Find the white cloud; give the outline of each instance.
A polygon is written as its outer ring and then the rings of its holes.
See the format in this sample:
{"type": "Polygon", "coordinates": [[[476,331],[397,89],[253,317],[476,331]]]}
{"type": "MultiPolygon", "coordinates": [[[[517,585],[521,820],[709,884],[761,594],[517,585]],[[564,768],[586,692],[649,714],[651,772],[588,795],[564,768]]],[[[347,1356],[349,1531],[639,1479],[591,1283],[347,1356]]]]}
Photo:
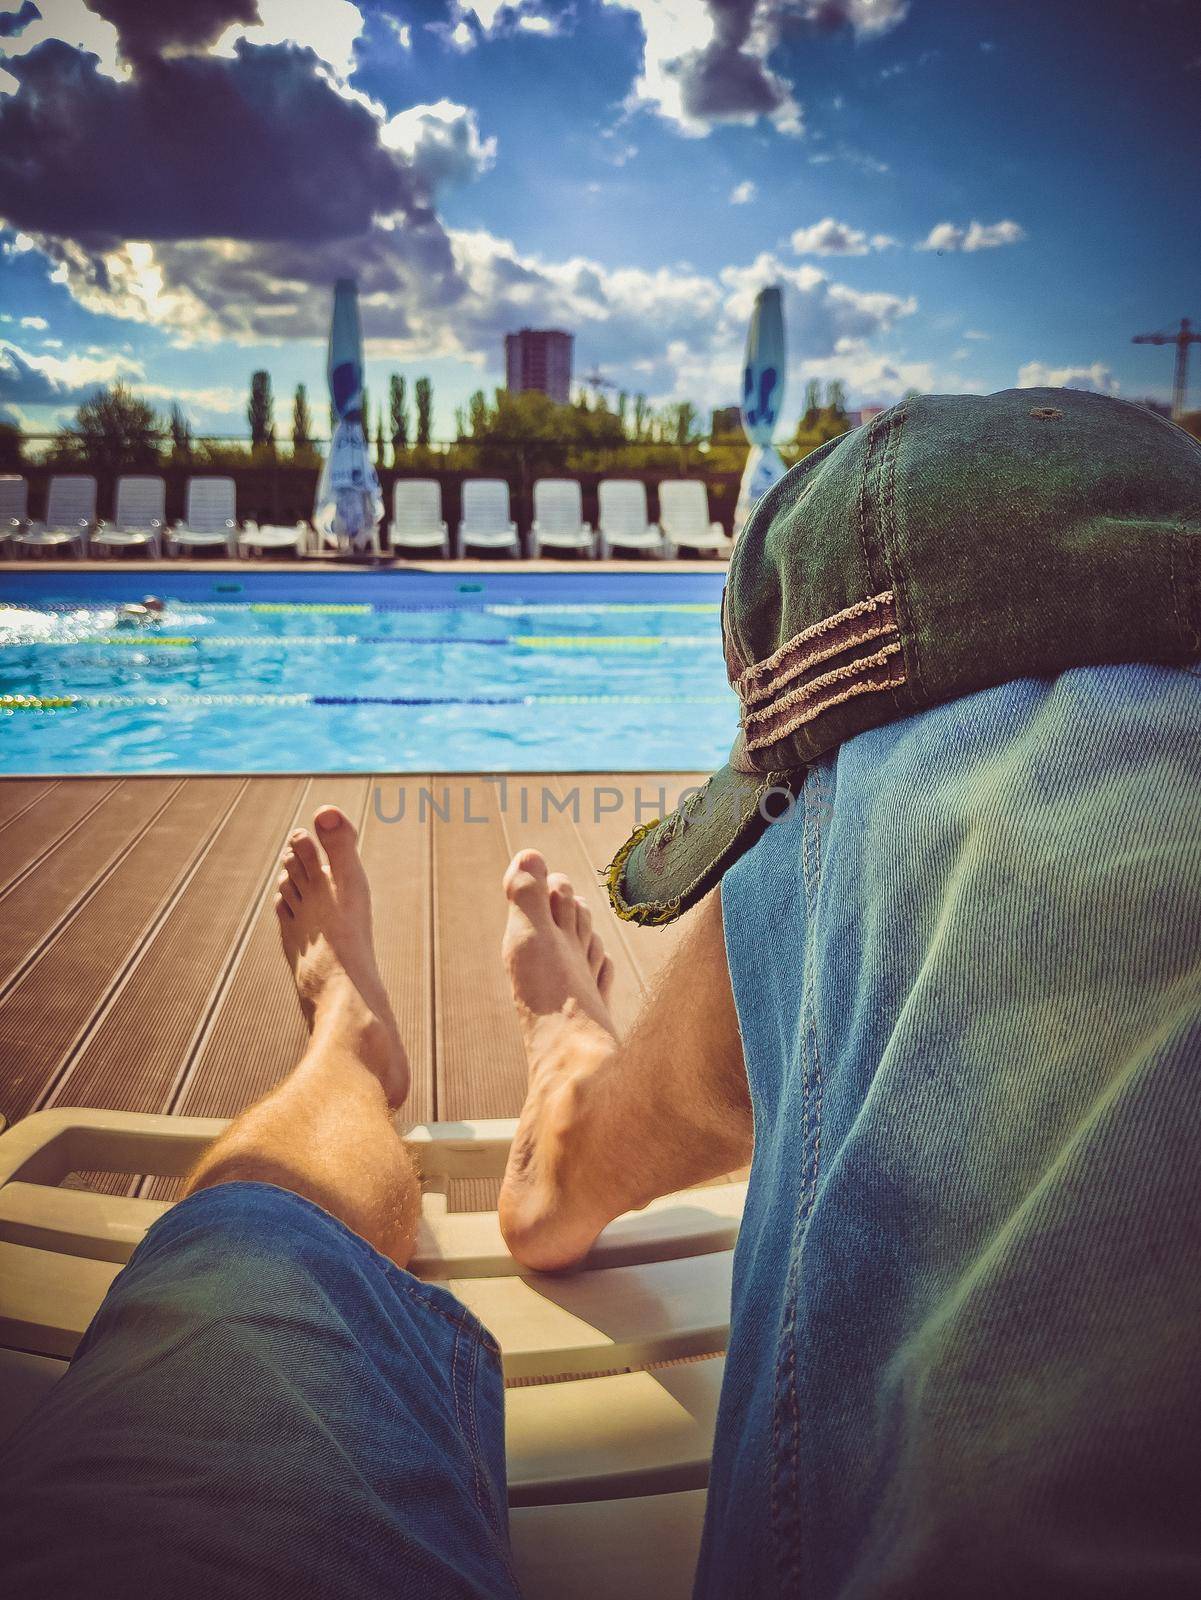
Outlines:
{"type": "Polygon", "coordinates": [[[729,196],[729,203],[733,205],[742,205],[751,203],[756,199],[758,191],[755,183],[749,180],[745,180],[735,185],[729,196]]]}
{"type": "Polygon", "coordinates": [[[313,49],[339,79],[347,79],[355,67],[354,46],[363,28],[363,17],[358,7],[349,0],[258,0],[259,23],[247,26],[236,23],[227,29],[214,47],[214,54],[232,55],[237,42],[243,38],[253,45],[268,45],[289,42],[313,49]]]}
{"type": "Polygon", "coordinates": [[[642,67],[628,104],[652,109],[687,135],[699,138],[721,123],[753,124],[764,117],[780,132],[796,136],[803,132],[803,115],[788,83],[767,64],[783,37],[797,25],[845,26],[861,37],[884,32],[903,20],[909,0],[742,0],[735,5],[726,0],[603,0],[606,5],[636,13],[645,36],[642,67]]]}
{"type": "Polygon", "coordinates": [[[381,143],[404,156],[423,185],[432,192],[444,184],[464,181],[478,177],[492,166],[495,160],[497,144],[495,137],[482,140],[474,110],[444,99],[434,103],[410,107],[388,120],[380,130],[381,143]]]}
{"type": "Polygon", "coordinates": [[[864,231],[856,229],[831,217],[827,217],[808,227],[795,230],[791,236],[792,249],[799,255],[861,255],[873,250],[882,250],[895,245],[897,241],[887,234],[877,233],[869,237],[864,231]]]}
{"type": "Polygon", "coordinates": [[[31,329],[37,331],[43,331],[47,329],[49,324],[44,317],[33,315],[29,315],[20,317],[20,326],[27,329],[31,329]]]}
{"type": "MultiPolygon", "coordinates": [[[[0,56],[11,58],[23,56],[50,37],[97,55],[101,73],[115,79],[126,79],[130,71],[120,58],[118,36],[115,26],[90,10],[83,0],[53,0],[42,7],[42,15],[35,19],[18,34],[2,41],[0,56]]],[[[0,92],[11,93],[17,89],[17,80],[9,73],[0,74],[0,92]]]]}
{"type": "Polygon", "coordinates": [[[963,333],[963,337],[968,340],[975,341],[986,341],[991,339],[991,335],[983,331],[972,329],[966,329],[963,333]]]}
{"type": "Polygon", "coordinates": [[[1039,361],[1030,361],[1021,367],[1018,375],[1017,388],[1037,388],[1046,387],[1085,390],[1103,394],[1117,394],[1121,388],[1109,367],[1098,360],[1089,366],[1050,367],[1039,361]]]}
{"type": "Polygon", "coordinates": [[[386,13],[381,16],[384,23],[404,49],[410,49],[412,44],[412,32],[411,25],[401,22],[396,18],[386,13]]]}
{"type": "Polygon", "coordinates": [[[946,221],[933,226],[926,239],[915,248],[943,253],[972,252],[1017,243],[1027,238],[1024,228],[1015,221],[1007,219],[993,224],[983,224],[973,220],[966,227],[946,221]]]}

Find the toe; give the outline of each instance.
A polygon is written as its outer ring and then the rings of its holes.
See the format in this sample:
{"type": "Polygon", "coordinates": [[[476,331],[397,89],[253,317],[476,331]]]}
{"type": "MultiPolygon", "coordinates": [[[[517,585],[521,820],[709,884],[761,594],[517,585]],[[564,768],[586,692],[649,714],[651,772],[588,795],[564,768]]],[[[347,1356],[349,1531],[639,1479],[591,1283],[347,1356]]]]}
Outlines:
{"type": "Polygon", "coordinates": [[[586,947],[586,957],[588,965],[594,976],[598,975],[602,965],[606,959],[603,943],[599,935],[593,933],[586,947]]]}
{"type": "Polygon", "coordinates": [[[603,1000],[608,1001],[612,986],[614,974],[613,964],[609,957],[605,956],[597,973],[597,983],[599,991],[603,1000]]]}
{"type": "Polygon", "coordinates": [[[300,902],[301,897],[293,880],[288,871],[284,870],[279,875],[276,882],[277,894],[286,904],[293,911],[300,902]]]}
{"type": "Polygon", "coordinates": [[[281,894],[277,894],[274,903],[275,914],[280,921],[288,921],[292,919],[293,914],[291,908],[281,894]]]}
{"type": "Polygon", "coordinates": [[[562,873],[553,873],[548,879],[552,917],[556,923],[563,931],[574,935],[577,921],[576,898],[570,881],[562,873]]]}
{"type": "Polygon", "coordinates": [[[505,873],[503,881],[504,891],[509,901],[532,918],[549,910],[546,862],[538,851],[526,849],[515,855],[505,873]]]}
{"type": "Polygon", "coordinates": [[[308,875],[302,862],[295,850],[290,848],[283,858],[282,864],[284,873],[286,873],[298,899],[302,899],[308,883],[308,875]]]}
{"type": "Polygon", "coordinates": [[[317,812],[314,819],[320,842],[326,852],[334,882],[346,886],[361,883],[366,878],[357,847],[357,831],[346,815],[337,806],[322,806],[317,812]]]}
{"type": "Polygon", "coordinates": [[[592,915],[591,910],[586,901],[577,896],[575,900],[577,934],[582,946],[587,950],[592,936],[592,915]]]}
{"type": "Polygon", "coordinates": [[[290,838],[290,852],[299,863],[303,877],[315,878],[321,869],[320,857],[316,843],[310,834],[305,830],[297,830],[290,838]]]}

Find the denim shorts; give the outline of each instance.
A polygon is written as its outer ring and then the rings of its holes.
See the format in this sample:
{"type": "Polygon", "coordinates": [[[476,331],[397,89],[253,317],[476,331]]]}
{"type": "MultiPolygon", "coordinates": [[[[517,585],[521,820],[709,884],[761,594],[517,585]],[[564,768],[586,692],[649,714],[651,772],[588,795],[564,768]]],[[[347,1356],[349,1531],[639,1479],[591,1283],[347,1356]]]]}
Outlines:
{"type": "Polygon", "coordinates": [[[318,1206],[271,1185],[238,1182],[201,1190],[156,1222],[114,1284],[63,1379],[6,1445],[0,1492],[0,1587],[19,1600],[88,1596],[90,1600],[250,1600],[318,1596],[378,1600],[513,1599],[517,1594],[508,1547],[501,1366],[496,1341],[452,1295],[399,1269],[318,1206]]]}

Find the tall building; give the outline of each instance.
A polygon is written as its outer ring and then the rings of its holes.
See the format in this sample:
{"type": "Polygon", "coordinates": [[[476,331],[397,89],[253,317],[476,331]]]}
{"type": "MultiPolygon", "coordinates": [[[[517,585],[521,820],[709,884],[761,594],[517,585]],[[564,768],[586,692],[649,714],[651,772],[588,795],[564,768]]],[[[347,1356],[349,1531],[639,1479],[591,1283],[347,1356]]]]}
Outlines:
{"type": "Polygon", "coordinates": [[[537,330],[527,328],[505,335],[506,387],[510,392],[541,391],[560,404],[566,404],[570,397],[574,335],[559,330],[537,330]]]}

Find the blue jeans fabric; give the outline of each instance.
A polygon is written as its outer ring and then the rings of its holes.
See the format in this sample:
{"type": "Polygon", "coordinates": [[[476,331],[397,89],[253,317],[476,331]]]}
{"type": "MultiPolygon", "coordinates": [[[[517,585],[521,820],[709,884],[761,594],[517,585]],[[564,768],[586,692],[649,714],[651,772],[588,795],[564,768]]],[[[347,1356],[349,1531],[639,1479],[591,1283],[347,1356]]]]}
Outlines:
{"type": "Polygon", "coordinates": [[[747,1208],[737,1248],[732,1331],[696,1593],[700,1600],[801,1595],[811,1600],[946,1596],[1177,1596],[1201,1594],[1201,879],[1201,680],[1186,671],[1129,664],[1010,683],[858,735],[812,768],[799,801],[726,875],[721,888],[728,956],[750,1078],[757,1138],[747,1208]]]}
{"type": "MultiPolygon", "coordinates": [[[[755,1108],[756,1152],[736,1263],[732,1329],[697,1589],[699,1600],[1170,1596],[1201,1594],[1196,1484],[1201,1462],[1201,829],[1198,825],[1201,682],[1184,672],[1131,665],[1012,683],[859,735],[813,768],[797,805],[728,872],[722,888],[728,956],[755,1108]]],[[[0,1560],[17,1596],[340,1597],[515,1597],[506,1536],[501,1373],[494,1341],[448,1293],[403,1273],[316,1206],[263,1184],[230,1184],[192,1196],[155,1225],[104,1303],[69,1373],[11,1441],[0,1503],[0,1560]]]]}
{"type": "Polygon", "coordinates": [[[15,1600],[142,1600],[236,1600],[344,1596],[349,1600],[513,1600],[519,1592],[509,1564],[500,1361],[495,1341],[451,1294],[401,1271],[316,1205],[270,1185],[231,1182],[187,1198],[155,1224],[111,1289],[67,1373],[7,1445],[0,1496],[0,1587],[15,1600]]]}

